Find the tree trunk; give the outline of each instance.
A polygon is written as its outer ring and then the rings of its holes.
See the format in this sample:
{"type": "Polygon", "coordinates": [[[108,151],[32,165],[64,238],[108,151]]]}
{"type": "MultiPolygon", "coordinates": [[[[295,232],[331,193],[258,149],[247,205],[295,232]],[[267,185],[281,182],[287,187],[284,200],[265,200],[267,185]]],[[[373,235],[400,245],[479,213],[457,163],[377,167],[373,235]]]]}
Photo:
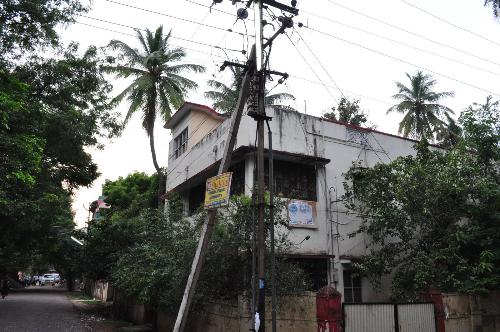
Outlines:
{"type": "Polygon", "coordinates": [[[163,201],[163,196],[165,192],[165,188],[166,182],[165,175],[159,166],[157,161],[155,147],[153,129],[154,131],[154,124],[152,130],[151,128],[151,133],[149,136],[150,142],[150,146],[153,162],[153,163],[158,175],[158,209],[161,209],[163,205],[162,203],[163,201]]]}

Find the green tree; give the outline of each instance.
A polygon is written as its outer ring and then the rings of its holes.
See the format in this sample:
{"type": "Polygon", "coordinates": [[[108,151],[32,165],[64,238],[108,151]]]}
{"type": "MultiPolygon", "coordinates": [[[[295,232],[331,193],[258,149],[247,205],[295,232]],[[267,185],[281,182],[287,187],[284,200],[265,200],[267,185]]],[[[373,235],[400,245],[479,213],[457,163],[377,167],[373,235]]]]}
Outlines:
{"type": "Polygon", "coordinates": [[[368,120],[366,115],[360,109],[359,100],[355,100],[351,101],[346,97],[342,97],[336,107],[332,107],[331,112],[328,112],[323,115],[323,118],[330,120],[338,121],[358,126],[363,126],[368,120]]]}
{"type": "Polygon", "coordinates": [[[118,133],[119,126],[116,122],[116,117],[110,110],[107,94],[111,88],[99,70],[99,61],[95,48],[90,48],[82,55],[78,55],[77,45],[72,45],[56,59],[44,60],[34,57],[11,71],[2,66],[0,72],[0,147],[2,151],[0,158],[0,263],[10,269],[29,266],[29,257],[41,254],[48,255],[56,249],[53,226],[73,227],[71,207],[71,195],[74,189],[91,184],[98,177],[97,166],[85,149],[97,145],[100,136],[112,137],[118,133]]]}
{"type": "Polygon", "coordinates": [[[117,222],[137,216],[141,210],[149,208],[157,208],[158,186],[158,175],[149,176],[144,173],[137,172],[127,175],[125,178],[121,177],[114,181],[106,180],[103,186],[103,195],[106,196],[106,202],[111,205],[110,209],[105,212],[107,217],[111,220],[117,222]]]}
{"type": "MultiPolygon", "coordinates": [[[[191,261],[197,246],[197,240],[202,222],[206,217],[205,212],[195,216],[195,221],[167,219],[163,213],[152,210],[146,210],[133,221],[137,242],[123,251],[112,272],[113,281],[130,296],[155,307],[161,307],[170,314],[175,314],[182,298],[182,294],[190,269],[191,261]]],[[[231,206],[223,213],[219,213],[218,220],[200,279],[195,301],[220,300],[234,299],[249,290],[251,284],[252,236],[251,216],[252,212],[251,199],[245,196],[231,197],[231,206]]],[[[289,295],[306,289],[309,283],[303,271],[291,262],[280,260],[277,266],[278,295],[289,295]]],[[[285,236],[276,238],[277,253],[286,251],[291,245],[285,236]]],[[[284,217],[280,210],[276,209],[276,227],[284,229],[284,217]]]]}
{"type": "Polygon", "coordinates": [[[166,122],[172,114],[173,110],[181,106],[188,91],[197,87],[197,83],[181,75],[185,72],[204,72],[204,67],[193,64],[178,63],[185,58],[186,54],[182,48],[172,48],[170,44],[171,32],[165,35],[161,25],[154,33],[146,28],[144,35],[141,31],[136,30],[138,40],[142,50],[136,49],[119,40],[112,40],[107,47],[119,51],[118,64],[103,67],[107,72],[114,73],[119,78],[133,77],[133,82],[122,91],[114,100],[120,103],[125,97],[130,104],[124,123],[125,125],[134,113],[140,110],[142,114],[142,125],[150,140],[150,147],[154,166],[160,177],[160,185],[164,185],[164,173],[157,161],[154,139],[154,128],[157,117],[161,116],[166,122]]]}
{"type": "MultiPolygon", "coordinates": [[[[210,80],[206,83],[214,90],[207,91],[204,93],[205,97],[213,101],[212,106],[221,113],[227,114],[231,114],[236,106],[244,75],[243,69],[239,67],[230,67],[232,75],[232,81],[230,87],[220,81],[210,80]]],[[[266,93],[265,100],[265,106],[268,106],[278,110],[283,109],[293,109],[292,107],[281,104],[283,102],[294,100],[296,99],[293,95],[286,93],[282,93],[272,94],[266,93]]]]}
{"type": "Polygon", "coordinates": [[[445,151],[430,151],[425,138],[416,146],[418,155],[398,158],[389,164],[380,164],[370,169],[352,168],[346,175],[344,199],[348,208],[363,219],[358,231],[352,234],[366,233],[371,239],[367,253],[357,265],[358,271],[377,284],[381,275],[393,274],[393,297],[400,299],[415,299],[422,290],[434,285],[444,291],[456,291],[477,294],[500,288],[500,176],[498,167],[500,148],[499,141],[500,117],[497,103],[492,102],[490,96],[485,105],[473,105],[460,116],[459,121],[463,129],[463,136],[455,146],[445,151]]]}
{"type": "Polygon", "coordinates": [[[32,51],[38,47],[46,45],[53,46],[58,46],[59,42],[59,37],[55,31],[57,24],[66,24],[74,22],[74,16],[89,10],[89,5],[84,2],[76,0],[39,0],[35,1],[13,0],[5,0],[0,7],[0,22],[2,22],[0,28],[0,54],[7,54],[22,50],[32,51]]]}
{"type": "Polygon", "coordinates": [[[410,87],[406,87],[403,83],[395,82],[399,92],[392,97],[400,102],[388,109],[387,113],[397,112],[405,115],[400,123],[398,132],[403,134],[405,138],[409,136],[417,139],[423,139],[421,138],[433,139],[435,133],[443,128],[445,124],[441,118],[449,113],[453,114],[453,111],[447,107],[439,104],[443,98],[454,96],[453,92],[437,92],[431,91],[437,82],[431,76],[419,71],[413,76],[406,73],[406,75],[410,81],[410,87]]]}
{"type": "Polygon", "coordinates": [[[462,129],[458,123],[450,116],[446,113],[446,125],[439,129],[436,133],[436,139],[439,145],[445,148],[449,148],[455,146],[460,141],[462,134],[462,129]]]}

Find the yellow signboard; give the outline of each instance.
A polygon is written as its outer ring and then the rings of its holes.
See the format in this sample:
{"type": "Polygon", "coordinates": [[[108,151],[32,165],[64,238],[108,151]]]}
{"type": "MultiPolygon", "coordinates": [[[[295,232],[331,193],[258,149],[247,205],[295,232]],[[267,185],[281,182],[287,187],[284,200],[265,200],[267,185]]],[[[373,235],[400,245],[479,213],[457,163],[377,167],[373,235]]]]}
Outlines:
{"type": "Polygon", "coordinates": [[[231,184],[232,172],[227,172],[211,178],[207,179],[206,184],[205,201],[204,205],[206,209],[210,209],[219,207],[227,205],[229,201],[230,188],[231,184]]]}

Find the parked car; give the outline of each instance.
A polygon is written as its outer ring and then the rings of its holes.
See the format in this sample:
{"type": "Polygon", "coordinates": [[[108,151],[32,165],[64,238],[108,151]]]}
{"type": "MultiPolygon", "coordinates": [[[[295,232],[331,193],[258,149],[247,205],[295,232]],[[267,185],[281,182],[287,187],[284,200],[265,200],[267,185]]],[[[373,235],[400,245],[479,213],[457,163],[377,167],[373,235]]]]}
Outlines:
{"type": "Polygon", "coordinates": [[[40,282],[41,286],[44,286],[46,284],[51,284],[53,287],[55,284],[55,278],[54,274],[44,274],[41,278],[40,282]]]}

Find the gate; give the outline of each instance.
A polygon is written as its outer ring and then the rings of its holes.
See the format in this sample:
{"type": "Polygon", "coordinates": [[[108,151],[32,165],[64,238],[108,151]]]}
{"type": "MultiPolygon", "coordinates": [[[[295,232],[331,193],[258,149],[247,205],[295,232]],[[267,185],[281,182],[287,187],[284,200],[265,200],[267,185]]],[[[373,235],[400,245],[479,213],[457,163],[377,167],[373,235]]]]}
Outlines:
{"type": "Polygon", "coordinates": [[[435,322],[434,307],[434,303],[410,303],[406,304],[396,303],[343,303],[343,310],[344,332],[436,332],[435,322]]]}

